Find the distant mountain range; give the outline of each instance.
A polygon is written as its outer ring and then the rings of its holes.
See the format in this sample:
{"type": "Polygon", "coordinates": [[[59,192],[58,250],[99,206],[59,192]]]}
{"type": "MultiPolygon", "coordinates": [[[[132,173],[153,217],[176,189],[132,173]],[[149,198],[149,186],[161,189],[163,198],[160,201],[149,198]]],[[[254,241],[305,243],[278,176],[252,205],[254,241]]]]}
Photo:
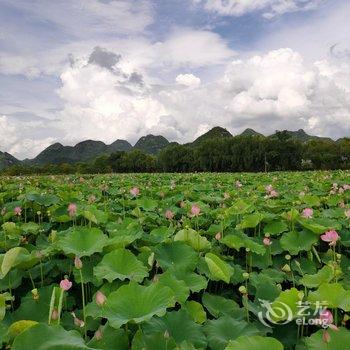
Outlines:
{"type": "MultiPolygon", "coordinates": [[[[111,144],[107,145],[100,141],[89,140],[83,141],[73,146],[64,146],[59,143],[52,144],[34,158],[21,161],[17,159],[10,154],[5,152],[0,152],[0,170],[16,164],[24,163],[22,164],[36,165],[53,164],[82,162],[92,160],[101,155],[107,155],[117,151],[128,151],[137,149],[149,154],[155,155],[170,144],[176,144],[176,142],[171,143],[164,137],[160,135],[152,135],[150,134],[139,139],[133,147],[127,140],[117,140],[111,144]]],[[[208,139],[219,138],[229,138],[234,136],[224,128],[217,126],[200,136],[191,143],[185,144],[192,147],[196,147],[208,139]]],[[[305,143],[310,140],[316,139],[332,141],[330,138],[324,138],[307,134],[303,129],[296,131],[284,131],[287,136],[305,143]]],[[[265,136],[249,128],[242,132],[239,136],[265,137],[265,136]]],[[[277,133],[267,136],[272,138],[278,135],[277,133]]]]}

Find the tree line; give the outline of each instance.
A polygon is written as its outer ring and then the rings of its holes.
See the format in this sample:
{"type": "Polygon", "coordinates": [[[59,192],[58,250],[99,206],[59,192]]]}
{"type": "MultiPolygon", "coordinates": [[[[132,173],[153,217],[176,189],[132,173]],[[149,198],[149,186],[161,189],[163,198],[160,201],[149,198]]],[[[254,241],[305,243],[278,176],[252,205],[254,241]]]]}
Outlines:
{"type": "Polygon", "coordinates": [[[48,164],[40,166],[30,165],[18,165],[7,168],[2,173],[6,175],[21,175],[34,174],[107,173],[114,172],[118,173],[161,172],[257,172],[268,171],[350,169],[350,138],[345,138],[338,142],[325,139],[312,139],[306,142],[302,142],[290,137],[286,132],[277,132],[274,137],[252,136],[238,136],[230,138],[215,138],[202,141],[199,146],[172,144],[166,147],[156,156],[147,154],[138,149],[126,152],[120,151],[107,155],[101,156],[90,162],[82,162],[71,164],[66,163],[60,164],[48,164]]]}

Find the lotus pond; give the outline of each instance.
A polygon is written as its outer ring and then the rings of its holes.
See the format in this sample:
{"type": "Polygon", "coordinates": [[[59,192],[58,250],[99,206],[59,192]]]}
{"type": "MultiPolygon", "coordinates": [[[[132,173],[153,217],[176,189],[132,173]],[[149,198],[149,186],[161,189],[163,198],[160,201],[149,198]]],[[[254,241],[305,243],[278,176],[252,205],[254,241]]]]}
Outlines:
{"type": "Polygon", "coordinates": [[[350,171],[249,174],[141,174],[78,176],[18,177],[0,178],[0,320],[0,340],[4,349],[22,350],[33,349],[98,349],[171,350],[175,349],[252,350],[338,350],[350,349],[349,315],[350,311],[350,171]]]}

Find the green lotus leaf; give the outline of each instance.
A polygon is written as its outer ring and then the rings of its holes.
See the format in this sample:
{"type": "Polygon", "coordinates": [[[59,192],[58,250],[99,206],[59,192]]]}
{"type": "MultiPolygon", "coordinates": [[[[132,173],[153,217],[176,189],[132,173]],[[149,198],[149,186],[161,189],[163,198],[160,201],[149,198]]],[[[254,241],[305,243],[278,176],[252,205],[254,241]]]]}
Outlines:
{"type": "Polygon", "coordinates": [[[163,333],[167,331],[171,337],[175,340],[176,344],[181,344],[184,340],[192,344],[197,348],[206,348],[207,342],[201,326],[193,321],[189,315],[184,309],[179,311],[175,311],[169,312],[163,317],[154,317],[143,326],[144,334],[163,333]]]}
{"type": "Polygon", "coordinates": [[[310,231],[316,234],[321,234],[327,231],[327,227],[322,225],[315,220],[311,219],[306,219],[300,218],[298,221],[301,226],[310,231]]]}
{"type": "Polygon", "coordinates": [[[207,288],[208,282],[206,278],[204,276],[191,272],[184,268],[177,268],[175,267],[170,270],[172,270],[172,274],[179,280],[183,280],[192,292],[199,292],[202,290],[207,288]]]}
{"type": "Polygon", "coordinates": [[[168,287],[163,286],[158,283],[154,283],[148,286],[141,286],[134,282],[131,282],[127,285],[123,285],[116,291],[109,294],[105,306],[103,306],[103,316],[108,319],[111,326],[118,329],[120,326],[129,322],[140,323],[148,320],[155,315],[161,316],[165,314],[167,308],[174,305],[174,295],[171,289],[168,287]]]}
{"type": "Polygon", "coordinates": [[[293,255],[297,255],[301,251],[309,251],[313,244],[317,242],[319,238],[311,232],[307,231],[303,231],[299,232],[295,231],[291,231],[283,234],[280,240],[280,244],[282,248],[288,252],[293,255]]]}
{"type": "Polygon", "coordinates": [[[330,340],[327,344],[323,339],[323,334],[324,330],[320,330],[313,334],[309,337],[305,339],[305,342],[307,350],[344,350],[350,342],[350,331],[343,327],[336,331],[330,329],[326,329],[330,336],[330,340]]]}
{"type": "Polygon", "coordinates": [[[241,199],[238,199],[229,209],[228,207],[227,212],[228,214],[239,215],[244,214],[253,210],[253,205],[252,203],[248,203],[245,201],[241,199]]]}
{"type": "Polygon", "coordinates": [[[223,316],[217,319],[208,321],[204,327],[204,331],[207,336],[210,348],[210,349],[215,350],[224,350],[230,340],[233,340],[243,335],[250,336],[259,334],[259,330],[253,325],[251,325],[246,322],[242,320],[237,320],[229,316],[223,316]]]}
{"type": "Polygon", "coordinates": [[[113,249],[121,247],[125,247],[138,239],[142,237],[143,232],[142,228],[138,223],[133,221],[129,219],[125,219],[122,224],[111,222],[106,225],[106,228],[111,238],[109,240],[106,245],[106,249],[107,248],[113,249]]]}
{"type": "Polygon", "coordinates": [[[243,336],[229,343],[225,350],[258,350],[283,350],[284,348],[282,344],[276,339],[271,337],[253,336],[243,336]]]}
{"type": "Polygon", "coordinates": [[[307,194],[303,196],[299,196],[299,197],[303,203],[310,207],[320,206],[320,201],[319,197],[314,195],[308,194],[307,194]]]}
{"type": "Polygon", "coordinates": [[[193,270],[197,265],[198,259],[199,259],[198,255],[194,250],[194,249],[182,242],[178,241],[179,242],[165,243],[158,245],[155,249],[155,257],[159,264],[163,269],[167,269],[173,267],[179,268],[184,268],[188,270],[193,270]]]}
{"type": "Polygon", "coordinates": [[[33,326],[24,331],[15,338],[12,348],[12,350],[28,350],[28,346],[33,349],[48,350],[85,350],[94,349],[85,345],[84,341],[77,331],[67,331],[60,326],[51,326],[39,323],[39,324],[33,326]]]}
{"type": "Polygon", "coordinates": [[[32,255],[28,252],[28,250],[22,247],[14,247],[7,251],[1,258],[1,265],[0,278],[4,278],[11,269],[18,266],[22,264],[26,264],[33,260],[33,259],[32,255]]]}
{"type": "Polygon", "coordinates": [[[105,212],[100,210],[93,206],[87,206],[82,212],[82,216],[86,218],[87,220],[92,222],[96,224],[103,224],[107,222],[108,218],[108,213],[105,212]]]}
{"type": "Polygon", "coordinates": [[[40,229],[40,227],[37,223],[33,222],[29,222],[27,223],[23,223],[21,226],[21,230],[26,234],[38,234],[40,229]]]}
{"type": "Polygon", "coordinates": [[[66,232],[66,233],[63,237],[59,238],[57,245],[65,254],[72,254],[81,257],[86,256],[90,256],[97,252],[102,252],[103,248],[106,244],[108,238],[100,229],[96,228],[78,227],[74,227],[66,232]]]}
{"type": "Polygon", "coordinates": [[[322,283],[316,291],[309,293],[308,298],[309,302],[315,303],[318,301],[324,302],[323,301],[327,302],[327,308],[340,308],[346,311],[350,311],[350,290],[345,290],[340,283],[322,283]]]}
{"type": "Polygon", "coordinates": [[[210,249],[211,245],[207,238],[202,236],[196,231],[192,229],[184,229],[177,232],[177,233],[174,237],[174,241],[182,241],[186,243],[198,251],[201,251],[210,249]]]}
{"type": "Polygon", "coordinates": [[[11,340],[29,328],[39,323],[37,321],[27,320],[21,320],[13,323],[12,323],[8,329],[8,336],[9,336],[11,340]]]}
{"type": "Polygon", "coordinates": [[[238,310],[239,306],[234,300],[225,298],[225,297],[220,296],[207,293],[204,293],[202,297],[202,302],[204,306],[210,313],[212,315],[217,318],[218,317],[224,315],[233,315],[238,310]]]}
{"type": "Polygon", "coordinates": [[[92,348],[102,350],[109,350],[113,349],[124,350],[129,350],[129,344],[127,335],[123,329],[115,329],[111,327],[107,324],[100,328],[102,335],[101,339],[98,339],[94,336],[87,345],[92,348]]]}
{"type": "Polygon", "coordinates": [[[127,279],[132,280],[137,282],[141,282],[144,278],[148,276],[148,271],[146,266],[144,266],[142,262],[138,260],[134,254],[128,250],[123,248],[119,248],[103,256],[102,261],[93,268],[94,274],[96,278],[100,280],[105,279],[111,283],[113,280],[118,279],[123,280],[127,279]]]}
{"type": "Polygon", "coordinates": [[[302,301],[304,294],[303,292],[299,291],[295,288],[292,288],[287,290],[281,291],[279,296],[274,300],[270,306],[273,311],[270,315],[271,320],[275,322],[280,322],[288,320],[292,320],[298,313],[299,310],[298,305],[299,302],[302,301]]]}
{"type": "Polygon", "coordinates": [[[208,266],[211,275],[213,280],[221,280],[227,283],[229,283],[234,270],[231,266],[216,255],[212,253],[207,253],[205,256],[205,260],[208,266]]]}
{"type": "Polygon", "coordinates": [[[158,203],[157,201],[150,198],[143,198],[141,199],[137,199],[136,202],[138,206],[147,211],[151,211],[158,207],[158,203]]]}
{"type": "Polygon", "coordinates": [[[134,338],[133,338],[131,350],[175,350],[180,349],[176,345],[175,340],[171,337],[165,337],[163,332],[154,333],[150,334],[145,334],[139,330],[135,334],[134,338]]]}
{"type": "Polygon", "coordinates": [[[264,219],[264,215],[260,213],[254,213],[252,214],[246,215],[238,226],[238,227],[242,229],[249,228],[254,228],[264,219]]]}
{"type": "Polygon", "coordinates": [[[170,269],[164,273],[160,275],[159,276],[159,283],[164,286],[169,287],[173,292],[175,296],[175,300],[181,304],[185,303],[190,293],[190,289],[189,288],[185,282],[176,278],[170,269]]]}
{"type": "Polygon", "coordinates": [[[16,223],[12,222],[4,222],[6,223],[2,224],[2,228],[7,236],[14,238],[18,238],[22,232],[21,228],[16,225],[16,223]]]}
{"type": "Polygon", "coordinates": [[[266,248],[262,245],[254,241],[253,239],[241,232],[235,232],[235,234],[231,234],[224,236],[224,237],[220,242],[231,248],[238,250],[243,247],[245,248],[249,248],[252,252],[260,255],[264,255],[266,252],[266,248]]]}
{"type": "Polygon", "coordinates": [[[184,306],[184,308],[195,322],[199,324],[203,324],[207,319],[207,316],[205,311],[202,305],[198,302],[191,300],[192,301],[187,301],[184,306]]]}
{"type": "Polygon", "coordinates": [[[34,300],[31,291],[21,298],[21,303],[19,307],[13,314],[13,321],[22,320],[31,320],[39,322],[47,322],[50,306],[50,301],[52,293],[53,287],[50,285],[38,289],[39,299],[34,300]]]}
{"type": "Polygon", "coordinates": [[[316,288],[322,284],[323,283],[328,283],[333,279],[334,275],[333,269],[329,266],[324,266],[324,267],[317,272],[317,273],[312,275],[306,274],[303,277],[300,281],[301,284],[309,288],[316,288]]]}
{"type": "Polygon", "coordinates": [[[260,299],[272,301],[278,297],[280,292],[280,290],[277,286],[276,282],[270,276],[266,275],[263,273],[258,274],[256,273],[251,273],[250,276],[249,281],[252,286],[255,287],[255,292],[252,293],[255,295],[255,300],[260,299]]]}
{"type": "Polygon", "coordinates": [[[264,234],[276,235],[286,231],[288,230],[288,226],[285,221],[279,220],[275,220],[273,221],[268,223],[264,228],[264,234]]]}
{"type": "Polygon", "coordinates": [[[27,194],[26,197],[28,201],[31,201],[43,206],[47,206],[46,207],[56,204],[60,201],[60,198],[55,195],[51,194],[39,194],[34,193],[30,194],[27,194]]]}

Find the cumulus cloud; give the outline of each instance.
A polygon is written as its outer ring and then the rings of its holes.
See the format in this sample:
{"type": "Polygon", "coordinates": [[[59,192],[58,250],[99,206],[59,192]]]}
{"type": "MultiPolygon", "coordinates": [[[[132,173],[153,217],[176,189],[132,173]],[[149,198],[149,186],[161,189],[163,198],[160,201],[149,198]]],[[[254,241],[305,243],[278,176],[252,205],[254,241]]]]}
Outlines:
{"type": "Polygon", "coordinates": [[[200,78],[199,78],[192,74],[179,74],[175,79],[177,83],[182,85],[189,86],[196,86],[200,85],[201,81],[200,78]]]}
{"type": "Polygon", "coordinates": [[[334,55],[322,60],[311,62],[304,60],[301,54],[289,48],[273,50],[246,58],[236,57],[224,65],[224,70],[209,82],[201,81],[201,76],[198,71],[189,69],[182,71],[180,65],[172,70],[172,83],[158,82],[154,84],[154,77],[141,67],[139,71],[121,52],[108,50],[100,46],[74,58],[65,67],[60,75],[61,85],[57,92],[63,103],[63,108],[55,113],[50,125],[45,127],[45,122],[40,120],[22,123],[19,129],[15,121],[7,116],[0,117],[0,134],[8,137],[1,137],[0,149],[12,152],[16,155],[34,156],[50,143],[57,141],[70,145],[86,139],[100,140],[109,143],[121,138],[134,142],[140,137],[149,133],[162,134],[171,141],[188,142],[216,125],[225,127],[235,134],[241,132],[244,128],[251,127],[266,134],[272,133],[276,130],[303,128],[310,133],[334,137],[340,137],[350,133],[350,63],[345,55],[334,55]],[[33,130],[41,130],[39,137],[33,137],[33,130]]]}
{"type": "Polygon", "coordinates": [[[193,2],[202,5],[207,11],[214,12],[220,15],[229,16],[241,16],[247,13],[258,11],[262,11],[264,17],[268,19],[290,12],[307,11],[317,8],[325,0],[193,0],[193,2]]]}
{"type": "Polygon", "coordinates": [[[61,76],[62,84],[60,95],[65,101],[65,107],[60,114],[60,127],[64,129],[67,142],[90,138],[111,142],[118,138],[126,138],[134,142],[137,138],[150,132],[162,134],[172,140],[183,142],[189,141],[203,132],[216,125],[224,126],[236,133],[249,126],[268,134],[277,129],[295,129],[304,128],[308,131],[318,134],[336,137],[350,131],[350,75],[349,63],[327,60],[307,64],[300,54],[290,49],[281,49],[244,59],[236,59],[226,66],[225,73],[212,82],[199,85],[201,79],[190,73],[176,75],[176,85],[153,85],[146,80],[143,85],[130,86],[130,73],[126,73],[116,66],[122,72],[118,75],[106,68],[89,63],[82,64],[67,68],[61,76]]]}
{"type": "Polygon", "coordinates": [[[44,125],[39,122],[29,122],[21,123],[20,128],[17,122],[5,115],[1,115],[0,118],[0,150],[4,151],[5,150],[11,154],[16,157],[23,158],[23,155],[29,157],[34,157],[45,148],[51,144],[55,141],[55,137],[48,137],[37,139],[33,139],[32,135],[30,135],[30,129],[38,127],[43,127],[44,125]]]}

